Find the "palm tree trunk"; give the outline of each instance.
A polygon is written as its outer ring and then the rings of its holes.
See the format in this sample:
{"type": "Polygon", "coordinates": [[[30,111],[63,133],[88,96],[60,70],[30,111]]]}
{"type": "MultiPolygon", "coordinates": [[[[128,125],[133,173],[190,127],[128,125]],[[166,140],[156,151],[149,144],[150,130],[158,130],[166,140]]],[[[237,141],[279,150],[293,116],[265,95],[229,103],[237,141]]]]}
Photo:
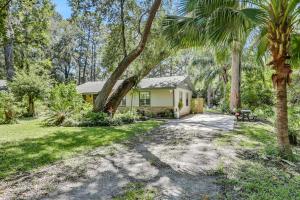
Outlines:
{"type": "Polygon", "coordinates": [[[277,114],[276,124],[277,132],[277,137],[279,146],[282,156],[287,157],[291,156],[293,154],[292,153],[289,141],[288,132],[288,122],[287,101],[287,84],[285,80],[282,80],[277,82],[277,87],[276,91],[277,99],[277,106],[276,104],[277,114]]]}
{"type": "Polygon", "coordinates": [[[240,52],[238,48],[233,47],[232,54],[232,70],[231,68],[232,73],[231,84],[230,103],[230,111],[232,112],[236,112],[240,107],[240,75],[241,77],[240,67],[241,63],[240,58],[240,52]]]}

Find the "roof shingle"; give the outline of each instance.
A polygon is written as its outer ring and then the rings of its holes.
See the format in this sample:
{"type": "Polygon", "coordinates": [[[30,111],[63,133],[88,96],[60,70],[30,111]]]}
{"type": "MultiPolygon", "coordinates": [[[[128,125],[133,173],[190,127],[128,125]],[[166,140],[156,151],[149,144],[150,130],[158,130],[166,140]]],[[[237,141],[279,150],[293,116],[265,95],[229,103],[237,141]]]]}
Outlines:
{"type": "MultiPolygon", "coordinates": [[[[175,88],[184,81],[186,80],[187,76],[171,76],[169,77],[147,78],[141,80],[139,84],[138,83],[138,88],[143,89],[165,88],[175,88]]],[[[84,94],[89,94],[93,93],[94,94],[100,92],[105,82],[106,81],[98,81],[94,82],[88,82],[78,86],[77,89],[79,93],[84,94]]],[[[122,80],[119,80],[116,84],[114,88],[114,89],[118,87],[122,82],[122,80]]]]}

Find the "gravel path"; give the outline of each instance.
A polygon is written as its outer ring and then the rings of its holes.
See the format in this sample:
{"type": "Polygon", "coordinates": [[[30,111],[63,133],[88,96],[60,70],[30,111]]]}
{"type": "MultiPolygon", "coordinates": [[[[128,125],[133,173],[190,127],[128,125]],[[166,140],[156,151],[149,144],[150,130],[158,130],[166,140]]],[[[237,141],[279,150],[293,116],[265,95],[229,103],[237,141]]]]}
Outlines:
{"type": "Polygon", "coordinates": [[[224,131],[232,130],[234,126],[234,118],[226,115],[208,114],[190,116],[179,120],[172,120],[160,127],[125,143],[99,148],[87,154],[82,155],[57,163],[54,165],[41,169],[37,172],[22,176],[8,182],[0,182],[0,199],[69,199],[100,199],[106,200],[122,194],[129,183],[136,183],[145,185],[146,188],[154,188],[157,194],[155,199],[190,199],[188,200],[207,198],[212,199],[216,199],[222,194],[222,188],[215,183],[219,177],[211,173],[219,168],[220,162],[230,162],[230,157],[235,158],[235,152],[231,149],[222,149],[214,145],[212,140],[224,131]],[[228,159],[222,160],[225,156],[228,159]]]}

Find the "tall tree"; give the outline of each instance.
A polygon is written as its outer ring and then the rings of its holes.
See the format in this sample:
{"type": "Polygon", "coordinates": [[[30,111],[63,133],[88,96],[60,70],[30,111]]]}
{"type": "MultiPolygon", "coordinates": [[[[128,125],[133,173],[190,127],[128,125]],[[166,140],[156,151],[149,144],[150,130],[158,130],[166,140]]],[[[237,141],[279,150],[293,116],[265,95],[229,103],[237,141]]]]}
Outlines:
{"type": "Polygon", "coordinates": [[[290,50],[291,52],[291,41],[292,35],[296,33],[296,26],[299,25],[299,12],[300,0],[270,0],[262,1],[254,0],[250,2],[256,7],[251,10],[251,15],[249,15],[256,23],[258,31],[257,40],[256,40],[259,53],[265,52],[271,55],[272,61],[268,64],[275,72],[272,76],[272,80],[276,90],[276,96],[277,100],[276,109],[277,114],[276,119],[277,136],[281,154],[285,157],[289,158],[293,157],[288,135],[288,120],[287,97],[287,86],[291,81],[292,70],[289,61],[291,57],[290,50]]]}
{"type": "MultiPolygon", "coordinates": [[[[299,24],[299,15],[298,13],[300,2],[299,0],[258,0],[240,1],[230,0],[226,1],[218,0],[200,0],[198,1],[188,1],[184,4],[189,14],[196,17],[187,17],[188,22],[197,25],[192,26],[185,23],[186,27],[204,28],[205,34],[209,36],[210,41],[227,42],[228,38],[237,39],[234,37],[236,31],[239,35],[246,35],[251,30],[258,35],[257,43],[258,53],[263,53],[267,52],[267,55],[271,55],[272,60],[269,64],[275,72],[272,77],[273,83],[276,88],[277,104],[276,108],[277,116],[276,125],[278,142],[282,156],[287,157],[292,157],[292,151],[289,143],[288,132],[287,101],[287,85],[290,81],[291,67],[288,61],[291,57],[289,53],[291,45],[290,41],[293,33],[296,33],[295,26],[299,24]],[[233,5],[241,5],[246,6],[242,9],[232,9],[237,7],[233,5]],[[208,12],[213,14],[211,18],[203,18],[208,12]]],[[[189,30],[186,28],[186,30],[194,33],[192,38],[197,38],[196,29],[189,30]]],[[[235,61],[240,60],[236,57],[235,61]]]]}
{"type": "Polygon", "coordinates": [[[96,99],[95,104],[94,111],[103,111],[105,107],[106,102],[113,88],[117,81],[132,62],[141,54],[144,49],[146,45],[147,40],[151,30],[152,23],[159,8],[161,4],[161,0],[155,0],[152,5],[150,9],[148,18],[147,19],[143,33],[139,42],[139,43],[135,49],[128,53],[128,55],[123,58],[114,71],[110,76],[99,93],[96,99]]]}
{"type": "Polygon", "coordinates": [[[135,62],[139,64],[134,69],[134,73],[126,78],[124,80],[112,93],[108,99],[105,105],[105,112],[111,111],[115,112],[117,109],[121,101],[127,93],[137,86],[140,81],[141,80],[150,73],[150,71],[154,69],[160,63],[170,55],[172,51],[169,47],[167,42],[163,36],[159,32],[156,28],[153,33],[149,39],[149,43],[139,58],[135,62]]]}
{"type": "Polygon", "coordinates": [[[251,26],[251,21],[246,17],[248,9],[245,4],[235,0],[225,0],[227,1],[219,0],[197,0],[195,1],[183,0],[179,3],[181,4],[179,16],[168,16],[165,22],[165,32],[170,38],[173,41],[174,45],[178,45],[184,47],[197,47],[206,45],[209,46],[215,46],[218,48],[231,48],[232,63],[231,66],[232,70],[231,93],[231,100],[230,105],[232,113],[240,107],[240,76],[241,56],[244,44],[246,40],[249,31],[247,31],[251,26]],[[223,23],[222,18],[229,15],[232,16],[233,20],[226,22],[226,27],[225,28],[223,23]]]}
{"type": "Polygon", "coordinates": [[[13,55],[14,47],[14,38],[13,19],[13,14],[12,12],[13,8],[13,3],[12,1],[8,1],[4,9],[6,9],[6,13],[7,13],[4,24],[5,24],[5,36],[3,41],[4,43],[4,53],[6,69],[6,74],[7,80],[11,81],[13,78],[15,73],[14,62],[14,53],[13,55]]]}

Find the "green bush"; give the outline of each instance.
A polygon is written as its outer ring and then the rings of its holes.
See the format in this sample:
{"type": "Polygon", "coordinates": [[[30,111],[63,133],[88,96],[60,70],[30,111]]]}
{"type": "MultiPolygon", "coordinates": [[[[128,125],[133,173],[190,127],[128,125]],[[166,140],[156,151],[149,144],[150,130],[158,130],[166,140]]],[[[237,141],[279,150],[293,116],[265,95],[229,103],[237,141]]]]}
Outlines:
{"type": "Polygon", "coordinates": [[[178,104],[179,111],[180,110],[183,108],[183,101],[181,99],[178,104]]]}
{"type": "Polygon", "coordinates": [[[136,112],[133,112],[129,111],[124,113],[119,113],[115,114],[114,118],[119,119],[122,123],[127,124],[135,122],[138,118],[139,120],[139,117],[136,112]]]}
{"type": "Polygon", "coordinates": [[[17,108],[14,96],[10,93],[6,92],[0,92],[0,123],[13,123],[16,121],[17,115],[17,108]]]}
{"type": "Polygon", "coordinates": [[[70,122],[68,124],[69,126],[71,121],[76,122],[74,121],[79,121],[83,114],[84,113],[91,109],[91,107],[85,104],[81,95],[77,93],[76,86],[75,84],[59,84],[54,87],[50,92],[49,102],[49,107],[50,111],[49,114],[49,118],[46,119],[46,124],[51,125],[63,125],[66,119],[70,122]]]}
{"type": "Polygon", "coordinates": [[[43,100],[48,96],[52,81],[50,78],[50,76],[46,70],[38,66],[30,66],[29,70],[18,70],[12,82],[9,83],[9,87],[14,95],[18,100],[20,102],[25,99],[26,99],[27,103],[26,108],[27,106],[27,111],[26,115],[30,117],[36,116],[35,105],[36,100],[43,100]]]}
{"type": "Polygon", "coordinates": [[[118,126],[124,124],[129,124],[134,122],[140,117],[134,112],[130,112],[130,111],[122,113],[116,113],[114,117],[113,118],[108,115],[108,114],[102,112],[98,112],[96,113],[91,111],[84,114],[80,123],[80,126],[85,126],[83,127],[89,126],[87,127],[98,126],[118,126]]]}

